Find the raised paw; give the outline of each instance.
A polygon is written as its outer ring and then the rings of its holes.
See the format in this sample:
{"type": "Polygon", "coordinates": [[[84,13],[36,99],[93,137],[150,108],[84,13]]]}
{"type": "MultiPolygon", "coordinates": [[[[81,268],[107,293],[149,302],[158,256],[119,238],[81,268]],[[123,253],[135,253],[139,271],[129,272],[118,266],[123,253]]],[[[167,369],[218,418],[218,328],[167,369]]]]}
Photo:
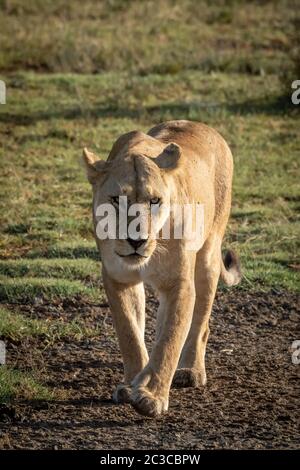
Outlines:
{"type": "Polygon", "coordinates": [[[206,375],[205,371],[203,372],[190,368],[180,368],[182,369],[177,369],[174,375],[172,383],[172,387],[177,388],[185,388],[192,387],[194,388],[206,385],[206,375]]]}
{"type": "Polygon", "coordinates": [[[123,384],[119,384],[116,388],[114,392],[112,397],[114,402],[117,404],[131,403],[131,387],[128,385],[123,384]]]}
{"type": "Polygon", "coordinates": [[[131,400],[131,404],[135,409],[139,413],[145,416],[150,417],[156,417],[167,411],[168,407],[168,399],[160,398],[161,397],[156,397],[148,390],[144,388],[139,388],[132,391],[131,400]]]}

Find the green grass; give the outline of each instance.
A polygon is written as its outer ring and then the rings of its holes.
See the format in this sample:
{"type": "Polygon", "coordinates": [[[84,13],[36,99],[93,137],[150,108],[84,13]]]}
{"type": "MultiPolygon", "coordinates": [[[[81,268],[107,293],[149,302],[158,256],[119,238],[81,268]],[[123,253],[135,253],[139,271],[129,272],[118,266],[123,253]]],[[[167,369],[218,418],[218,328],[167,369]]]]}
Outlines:
{"type": "Polygon", "coordinates": [[[0,301],[4,301],[13,303],[20,302],[29,302],[40,296],[47,299],[52,300],[56,298],[72,298],[77,296],[81,296],[94,301],[101,301],[101,291],[97,292],[96,289],[86,287],[79,281],[70,281],[66,279],[38,278],[12,278],[0,277],[0,301]]]}
{"type": "Polygon", "coordinates": [[[28,69],[46,72],[100,73],[107,70],[128,71],[141,74],[158,73],[164,75],[168,73],[174,74],[185,69],[193,69],[206,71],[244,72],[254,74],[275,72],[289,64],[290,36],[293,30],[293,21],[298,12],[294,0],[284,0],[261,2],[252,2],[237,0],[225,1],[183,0],[179,1],[169,0],[104,0],[97,2],[91,0],[67,2],[63,0],[33,0],[25,2],[21,0],[1,0],[0,31],[1,50],[0,57],[0,67],[6,71],[28,69]]]}
{"type": "Polygon", "coordinates": [[[22,259],[0,260],[0,275],[7,276],[10,278],[28,277],[55,278],[62,278],[70,280],[80,280],[89,285],[95,285],[99,284],[100,273],[99,264],[95,261],[88,259],[67,259],[63,258],[47,259],[42,258],[32,259],[25,258],[27,259],[22,259]]]}
{"type": "MultiPolygon", "coordinates": [[[[106,0],[99,2],[54,0],[0,0],[0,77],[7,85],[7,105],[0,105],[0,237],[0,302],[13,304],[10,310],[0,310],[0,333],[8,342],[34,336],[52,341],[68,336],[83,337],[93,334],[80,322],[52,322],[30,318],[22,313],[21,304],[35,304],[37,299],[83,299],[94,302],[103,300],[99,258],[93,237],[91,214],[91,191],[80,162],[82,148],[86,146],[105,159],[113,143],[120,134],[135,129],[146,130],[158,122],[170,119],[190,119],[205,122],[221,132],[232,148],[235,164],[232,211],[224,245],[233,247],[240,253],[245,277],[240,288],[300,290],[299,275],[300,196],[299,185],[300,118],[299,107],[290,105],[290,82],[297,78],[299,67],[297,34],[300,13],[292,0],[273,2],[171,0],[145,1],[106,0]]],[[[50,396],[52,392],[45,389],[34,376],[14,369],[0,367],[0,398],[37,397],[50,396]]]]}
{"type": "Polygon", "coordinates": [[[17,311],[11,311],[6,308],[0,307],[0,339],[7,341],[19,341],[25,338],[36,337],[42,338],[48,344],[64,338],[72,338],[78,340],[87,337],[97,336],[100,333],[97,327],[93,328],[87,327],[81,319],[75,319],[71,321],[61,321],[49,319],[45,320],[27,317],[17,311]]]}
{"type": "Polygon", "coordinates": [[[49,400],[53,399],[53,391],[43,385],[36,379],[32,373],[25,372],[5,366],[0,366],[0,404],[8,401],[21,399],[22,400],[49,400]]]}
{"type": "MultiPolygon", "coordinates": [[[[99,336],[100,332],[97,326],[93,327],[88,327],[80,318],[69,321],[62,321],[49,319],[45,320],[27,317],[19,311],[13,311],[6,308],[0,307],[0,339],[6,343],[11,341],[15,342],[19,342],[26,339],[39,338],[43,341],[44,348],[56,342],[64,340],[66,338],[78,341],[84,338],[99,336]]],[[[36,370],[28,371],[20,370],[10,365],[0,365],[0,403],[18,399],[25,400],[51,400],[59,395],[63,394],[63,390],[51,390],[42,384],[39,375],[36,370]]]]}

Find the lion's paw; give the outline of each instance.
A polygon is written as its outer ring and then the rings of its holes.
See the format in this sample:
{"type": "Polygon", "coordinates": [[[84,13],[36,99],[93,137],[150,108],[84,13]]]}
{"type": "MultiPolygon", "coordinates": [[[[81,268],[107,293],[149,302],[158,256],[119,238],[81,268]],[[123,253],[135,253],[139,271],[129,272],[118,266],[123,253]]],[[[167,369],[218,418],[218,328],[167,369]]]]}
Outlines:
{"type": "Polygon", "coordinates": [[[131,403],[137,412],[145,416],[152,417],[156,417],[160,415],[168,410],[168,399],[156,397],[149,391],[144,388],[139,388],[132,391],[131,399],[131,403]]]}
{"type": "Polygon", "coordinates": [[[114,402],[117,404],[131,403],[131,393],[132,391],[130,386],[128,385],[123,384],[119,384],[116,388],[114,392],[112,397],[114,402]]]}
{"type": "Polygon", "coordinates": [[[195,388],[206,385],[206,375],[205,371],[203,372],[199,371],[195,369],[187,368],[180,368],[182,369],[177,369],[174,375],[172,383],[172,387],[177,388],[186,388],[191,387],[195,388]]]}

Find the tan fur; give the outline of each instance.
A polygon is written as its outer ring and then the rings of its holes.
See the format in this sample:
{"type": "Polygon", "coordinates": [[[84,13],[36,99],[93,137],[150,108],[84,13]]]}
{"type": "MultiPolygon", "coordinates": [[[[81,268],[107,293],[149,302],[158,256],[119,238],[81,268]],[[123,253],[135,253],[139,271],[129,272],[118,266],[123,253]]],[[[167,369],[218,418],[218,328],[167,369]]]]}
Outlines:
{"type": "MultiPolygon", "coordinates": [[[[124,363],[124,383],[117,387],[114,397],[116,402],[129,402],[141,413],[148,416],[157,416],[168,409],[169,392],[172,382],[178,386],[197,386],[206,384],[205,352],[209,331],[209,319],[219,277],[231,286],[240,280],[240,273],[234,256],[227,260],[227,271],[221,257],[221,246],[230,211],[233,163],[230,149],[222,137],[214,130],[202,124],[188,121],[171,121],[156,126],[147,133],[133,132],[121,136],[114,145],[106,162],[98,161],[94,155],[85,150],[84,157],[89,179],[93,186],[93,208],[108,200],[116,192],[127,195],[131,201],[144,204],[146,215],[150,198],[160,197],[163,202],[182,204],[196,202],[204,204],[204,242],[198,251],[186,250],[185,240],[157,240],[151,237],[137,252],[144,257],[138,260],[126,258],[132,248],[126,240],[96,240],[102,257],[104,285],[110,305],[124,363]],[[152,285],[158,293],[160,302],[157,318],[156,338],[149,358],[144,341],[145,311],[144,282],[152,285]]],[[[165,222],[161,214],[160,227],[165,222]]]]}

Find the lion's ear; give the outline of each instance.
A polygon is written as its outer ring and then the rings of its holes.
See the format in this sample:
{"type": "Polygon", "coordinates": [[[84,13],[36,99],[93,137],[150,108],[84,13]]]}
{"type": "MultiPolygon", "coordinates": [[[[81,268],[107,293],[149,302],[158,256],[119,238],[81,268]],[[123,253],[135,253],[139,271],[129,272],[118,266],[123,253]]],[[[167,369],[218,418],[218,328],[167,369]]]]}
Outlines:
{"type": "Polygon", "coordinates": [[[83,161],[85,166],[87,177],[90,183],[93,184],[102,173],[107,169],[108,165],[105,161],[99,159],[95,154],[91,152],[86,148],[84,148],[83,151],[83,161]]]}
{"type": "Polygon", "coordinates": [[[154,159],[155,162],[160,168],[170,170],[176,168],[181,155],[181,150],[180,146],[175,143],[170,143],[165,147],[163,151],[158,157],[154,159]]]}

